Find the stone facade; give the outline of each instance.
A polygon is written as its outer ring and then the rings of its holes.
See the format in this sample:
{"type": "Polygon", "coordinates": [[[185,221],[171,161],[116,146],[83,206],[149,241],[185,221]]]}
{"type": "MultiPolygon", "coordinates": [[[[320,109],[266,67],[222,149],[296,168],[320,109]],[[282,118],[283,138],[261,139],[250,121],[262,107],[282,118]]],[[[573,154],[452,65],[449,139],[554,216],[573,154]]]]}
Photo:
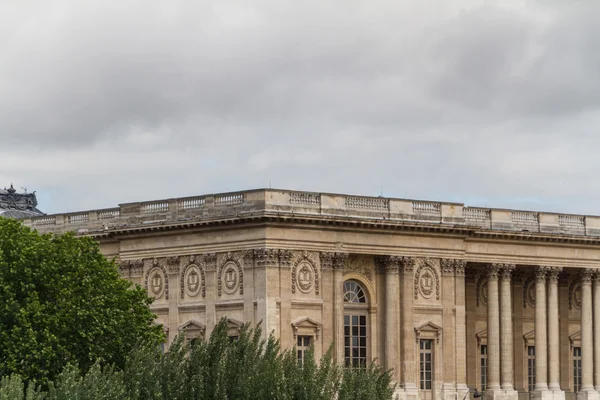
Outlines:
{"type": "Polygon", "coordinates": [[[47,216],[22,220],[42,232],[73,231],[96,238],[106,256],[115,258],[124,277],[146,288],[155,301],[152,307],[170,342],[180,333],[189,338],[207,337],[220,318],[227,317],[233,337],[243,323],[261,324],[265,333],[273,332],[285,347],[314,345],[318,357],[332,345],[337,360],[354,364],[373,358],[392,370],[400,399],[462,399],[469,388],[486,389],[486,398],[515,399],[528,393],[531,397],[560,400],[566,397],[597,398],[600,390],[600,259],[600,217],[465,207],[461,204],[266,189],[147,202],[123,204],[117,208],[47,216]]]}

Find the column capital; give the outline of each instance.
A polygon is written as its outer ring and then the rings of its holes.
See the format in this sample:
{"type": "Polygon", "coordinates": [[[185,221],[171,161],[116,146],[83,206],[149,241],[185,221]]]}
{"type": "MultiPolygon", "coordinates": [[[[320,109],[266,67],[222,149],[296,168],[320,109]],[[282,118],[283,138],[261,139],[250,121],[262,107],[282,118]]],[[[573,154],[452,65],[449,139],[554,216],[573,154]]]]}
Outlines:
{"type": "Polygon", "coordinates": [[[466,261],[459,259],[440,259],[441,269],[443,275],[449,275],[464,276],[465,274],[466,261]]]}
{"type": "Polygon", "coordinates": [[[538,266],[534,268],[534,273],[533,271],[534,279],[538,282],[545,282],[547,277],[548,271],[548,267],[546,266],[538,266]]]}
{"type": "Polygon", "coordinates": [[[500,269],[499,265],[500,266],[502,264],[488,264],[486,271],[486,274],[489,280],[497,280],[499,275],[500,269]]]}
{"type": "Polygon", "coordinates": [[[344,270],[345,264],[349,257],[349,253],[335,252],[321,252],[320,254],[321,268],[325,270],[333,270],[331,269],[340,270],[344,270]]]}
{"type": "Polygon", "coordinates": [[[375,259],[375,263],[379,270],[386,273],[398,273],[402,262],[403,257],[399,256],[390,255],[386,256],[377,256],[375,259]]]}
{"type": "Polygon", "coordinates": [[[260,248],[254,250],[254,259],[257,266],[262,267],[277,267],[279,260],[279,250],[270,248],[260,248]]]}
{"type": "Polygon", "coordinates": [[[562,271],[562,267],[548,266],[547,267],[547,279],[549,282],[558,283],[560,275],[562,271]]]}
{"type": "Polygon", "coordinates": [[[501,278],[501,279],[510,281],[512,277],[513,272],[516,268],[515,264],[497,264],[499,267],[499,274],[501,278]]]}
{"type": "Polygon", "coordinates": [[[581,280],[582,284],[587,283],[591,283],[593,278],[596,274],[596,269],[586,268],[581,271],[581,280]]]}
{"type": "Polygon", "coordinates": [[[414,257],[402,257],[400,264],[399,263],[400,268],[400,272],[412,275],[413,272],[416,264],[418,260],[414,257]]]}

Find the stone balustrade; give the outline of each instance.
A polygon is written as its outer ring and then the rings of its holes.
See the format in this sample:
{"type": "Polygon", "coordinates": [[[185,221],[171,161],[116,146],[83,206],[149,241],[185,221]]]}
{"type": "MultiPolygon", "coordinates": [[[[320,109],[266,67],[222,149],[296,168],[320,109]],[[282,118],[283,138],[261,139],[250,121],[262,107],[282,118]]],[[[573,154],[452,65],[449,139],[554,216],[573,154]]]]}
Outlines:
{"type": "Polygon", "coordinates": [[[475,207],[468,207],[460,203],[422,201],[403,199],[267,189],[236,192],[121,204],[114,208],[42,216],[23,220],[25,224],[43,232],[77,231],[82,233],[153,224],[163,224],[185,221],[266,213],[313,216],[381,220],[403,223],[415,223],[459,225],[489,230],[593,236],[600,236],[600,216],[589,216],[475,207]]]}

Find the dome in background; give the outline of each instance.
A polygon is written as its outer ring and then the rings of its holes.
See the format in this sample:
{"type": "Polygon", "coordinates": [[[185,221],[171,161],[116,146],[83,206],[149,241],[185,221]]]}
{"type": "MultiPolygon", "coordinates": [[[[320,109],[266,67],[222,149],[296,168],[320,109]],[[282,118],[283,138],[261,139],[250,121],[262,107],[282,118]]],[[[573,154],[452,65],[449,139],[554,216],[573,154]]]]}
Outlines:
{"type": "Polygon", "coordinates": [[[13,219],[28,218],[43,215],[45,214],[36,208],[38,204],[35,192],[31,193],[18,193],[11,183],[10,188],[0,189],[0,216],[13,219]]]}

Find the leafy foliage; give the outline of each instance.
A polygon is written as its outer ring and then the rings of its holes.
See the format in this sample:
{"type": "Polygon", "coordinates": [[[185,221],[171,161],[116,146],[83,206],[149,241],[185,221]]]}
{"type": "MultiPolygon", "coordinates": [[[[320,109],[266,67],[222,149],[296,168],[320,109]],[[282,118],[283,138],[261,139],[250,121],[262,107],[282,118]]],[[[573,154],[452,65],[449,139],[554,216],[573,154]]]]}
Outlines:
{"type": "MultiPolygon", "coordinates": [[[[161,327],[153,324],[154,316],[149,309],[150,299],[142,288],[134,287],[127,281],[120,278],[116,265],[101,254],[98,244],[90,238],[76,238],[73,234],[55,235],[41,235],[16,221],[0,218],[0,376],[16,373],[26,381],[34,381],[46,387],[68,364],[76,365],[82,371],[98,375],[98,369],[89,369],[98,361],[121,368],[125,366],[126,358],[139,338],[152,343],[159,343],[163,336],[161,327]]],[[[1,388],[16,387],[17,379],[12,377],[1,388]]],[[[73,369],[66,369],[61,375],[65,380],[69,371],[73,375],[73,369]]],[[[69,380],[55,384],[63,388],[69,380]]]]}
{"type": "Polygon", "coordinates": [[[393,394],[390,373],[373,364],[365,368],[342,368],[333,362],[330,349],[317,364],[312,349],[305,357],[303,365],[299,365],[294,350],[281,350],[279,343],[272,335],[267,339],[263,339],[260,327],[253,331],[247,325],[243,327],[238,340],[232,341],[227,335],[227,322],[223,319],[215,328],[209,340],[186,343],[182,337],[177,339],[166,354],[162,354],[156,345],[148,342],[135,348],[128,358],[123,372],[109,367],[101,368],[98,362],[83,376],[74,366],[68,365],[44,393],[29,386],[27,397],[23,396],[24,384],[17,374],[0,381],[0,399],[23,400],[98,400],[103,399],[146,400],[222,400],[228,399],[245,400],[329,400],[335,398],[342,400],[390,400],[393,394]]]}

